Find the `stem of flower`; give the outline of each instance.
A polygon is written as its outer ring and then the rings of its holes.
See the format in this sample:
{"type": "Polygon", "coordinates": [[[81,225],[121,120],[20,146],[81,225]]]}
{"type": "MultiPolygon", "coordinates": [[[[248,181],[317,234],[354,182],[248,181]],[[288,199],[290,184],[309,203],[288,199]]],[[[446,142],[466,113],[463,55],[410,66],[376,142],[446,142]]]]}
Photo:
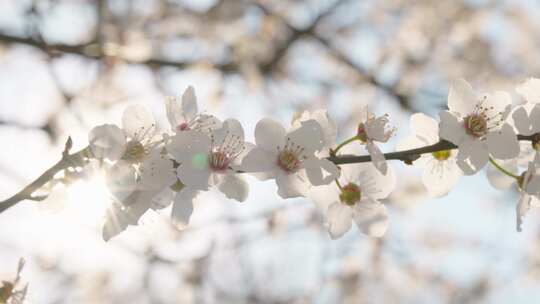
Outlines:
{"type": "Polygon", "coordinates": [[[341,143],[334,149],[332,153],[335,155],[337,154],[339,150],[348,144],[353,142],[358,139],[358,135],[357,137],[356,135],[346,140],[341,143]]]}
{"type": "Polygon", "coordinates": [[[505,169],[497,163],[494,159],[490,157],[489,160],[491,164],[501,172],[506,175],[510,177],[515,178],[517,181],[520,177],[512,173],[505,169]]]}
{"type": "Polygon", "coordinates": [[[342,192],[343,188],[340,183],[338,179],[335,179],[335,182],[338,187],[342,192]]]}

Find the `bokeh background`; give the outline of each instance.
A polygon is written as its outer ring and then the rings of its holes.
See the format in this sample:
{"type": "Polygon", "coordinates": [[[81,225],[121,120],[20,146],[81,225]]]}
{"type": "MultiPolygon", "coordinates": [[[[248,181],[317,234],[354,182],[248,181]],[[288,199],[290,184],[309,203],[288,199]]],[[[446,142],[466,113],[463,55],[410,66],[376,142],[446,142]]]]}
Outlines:
{"type": "MultiPolygon", "coordinates": [[[[127,104],[142,103],[152,110],[162,128],[167,128],[163,99],[167,95],[179,96],[188,85],[195,86],[201,108],[222,118],[233,117],[243,122],[250,141],[257,121],[267,115],[287,125],[298,110],[326,108],[338,124],[340,140],[353,135],[360,108],[367,103],[378,114],[389,113],[399,132],[383,149],[390,152],[409,131],[408,118],[418,111],[434,116],[445,107],[449,82],[462,76],[480,90],[507,89],[519,103],[514,87],[526,78],[540,75],[540,4],[534,0],[383,0],[0,0],[0,200],[9,197],[59,159],[66,137],[72,136],[76,149],[87,145],[87,132],[98,123],[118,123],[127,104]]],[[[101,237],[102,215],[109,201],[102,185],[79,183],[55,191],[43,202],[23,202],[0,215],[0,280],[13,278],[20,256],[27,260],[22,279],[29,284],[26,303],[481,303],[538,303],[540,299],[540,212],[530,211],[522,233],[515,232],[516,192],[499,192],[489,185],[483,173],[462,179],[448,197],[430,200],[420,181],[420,170],[393,161],[399,177],[398,187],[387,203],[392,221],[386,237],[376,240],[361,235],[355,228],[340,240],[331,241],[323,227],[321,215],[308,199],[283,200],[277,197],[275,183],[250,180],[251,190],[249,201],[240,204],[212,191],[198,197],[191,227],[179,232],[169,223],[167,210],[147,212],[140,222],[106,244],[101,237]]]]}

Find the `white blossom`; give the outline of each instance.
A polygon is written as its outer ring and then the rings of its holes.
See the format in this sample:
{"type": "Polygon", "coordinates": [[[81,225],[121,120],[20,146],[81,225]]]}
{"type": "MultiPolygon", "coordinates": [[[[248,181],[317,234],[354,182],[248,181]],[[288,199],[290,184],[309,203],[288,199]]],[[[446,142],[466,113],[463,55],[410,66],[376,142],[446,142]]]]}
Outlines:
{"type": "Polygon", "coordinates": [[[509,159],[515,157],[519,154],[519,143],[515,132],[512,126],[505,122],[511,107],[511,99],[508,93],[499,91],[489,95],[478,96],[465,80],[460,80],[452,85],[448,98],[449,111],[444,111],[440,113],[441,120],[440,125],[440,137],[453,143],[459,147],[457,158],[457,164],[465,174],[470,175],[475,173],[485,166],[491,154],[494,158],[503,159],[509,159]]]}
{"type": "Polygon", "coordinates": [[[395,132],[395,129],[389,125],[389,117],[387,114],[377,117],[365,107],[357,131],[357,138],[365,145],[367,150],[371,157],[373,165],[382,173],[386,174],[388,167],[386,160],[383,153],[375,143],[377,142],[386,143],[395,132]]]}
{"type": "Polygon", "coordinates": [[[198,111],[197,100],[194,88],[190,85],[182,95],[181,102],[175,97],[167,97],[165,101],[166,103],[166,109],[167,117],[171,127],[172,131],[176,133],[179,132],[193,130],[205,132],[209,132],[217,129],[221,127],[221,123],[215,116],[201,113],[198,111]]]}
{"type": "Polygon", "coordinates": [[[303,122],[313,119],[317,121],[321,127],[323,134],[323,147],[320,154],[322,156],[329,156],[329,149],[336,145],[337,131],[337,127],[335,121],[328,115],[328,111],[323,109],[319,109],[314,111],[304,111],[300,113],[293,119],[292,124],[292,130],[296,129],[301,127],[303,122]]]}
{"type": "Polygon", "coordinates": [[[183,184],[188,187],[195,190],[208,190],[210,186],[217,186],[221,192],[228,197],[239,201],[243,201],[247,198],[248,190],[247,184],[242,178],[237,175],[235,170],[238,166],[249,144],[245,143],[244,138],[244,132],[240,123],[234,119],[228,119],[223,123],[223,127],[208,134],[200,131],[190,130],[178,133],[172,137],[170,142],[167,146],[167,150],[179,164],[177,171],[178,177],[183,184]]]}
{"type": "Polygon", "coordinates": [[[522,174],[518,180],[518,184],[520,191],[520,197],[516,209],[516,228],[519,233],[522,229],[523,218],[532,206],[540,206],[540,174],[539,170],[540,166],[540,153],[537,153],[534,160],[530,162],[526,171],[522,174]]]}
{"type": "Polygon", "coordinates": [[[247,154],[242,163],[241,168],[246,171],[252,173],[257,177],[264,180],[274,178],[278,187],[278,194],[283,198],[288,198],[304,196],[312,185],[317,186],[330,183],[340,174],[336,165],[326,159],[318,157],[314,154],[323,148],[323,132],[319,123],[313,119],[300,122],[301,126],[288,132],[280,123],[268,118],[264,118],[257,123],[255,131],[256,146],[247,154]]]}
{"type": "MultiPolygon", "coordinates": [[[[433,197],[439,197],[448,194],[458,181],[462,173],[456,163],[457,150],[444,150],[436,152],[421,155],[419,159],[414,162],[423,168],[422,181],[429,193],[433,197]]],[[[439,142],[439,126],[436,120],[422,113],[412,114],[410,123],[413,134],[401,141],[398,145],[398,150],[405,150],[418,148],[432,145],[439,142]]]]}
{"type": "Polygon", "coordinates": [[[349,231],[354,221],[361,232],[372,237],[380,237],[384,235],[387,229],[389,220],[386,207],[379,201],[387,197],[395,187],[396,179],[393,171],[390,167],[386,175],[384,175],[371,165],[366,163],[356,164],[345,165],[341,167],[341,175],[339,179],[341,189],[334,184],[318,187],[310,193],[310,198],[325,212],[325,222],[330,236],[333,240],[339,238],[349,231]]]}

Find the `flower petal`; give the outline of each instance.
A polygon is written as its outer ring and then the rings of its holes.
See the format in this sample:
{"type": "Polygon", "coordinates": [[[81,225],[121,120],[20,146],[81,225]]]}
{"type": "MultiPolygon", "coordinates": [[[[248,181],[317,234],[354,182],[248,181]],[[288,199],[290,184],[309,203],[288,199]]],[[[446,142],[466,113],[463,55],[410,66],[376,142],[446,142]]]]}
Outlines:
{"type": "Polygon", "coordinates": [[[88,140],[90,148],[94,156],[99,159],[103,159],[106,158],[112,161],[115,161],[119,159],[124,155],[126,147],[126,138],[123,131],[118,126],[109,124],[105,124],[100,126],[95,127],[90,131],[88,140]]]}
{"type": "Polygon", "coordinates": [[[325,185],[330,183],[334,180],[339,177],[340,172],[338,167],[333,163],[326,159],[320,159],[315,157],[311,157],[303,161],[304,166],[306,169],[307,176],[311,184],[315,186],[325,185]]]}
{"type": "Polygon", "coordinates": [[[348,177],[347,182],[357,183],[361,190],[363,195],[375,199],[384,199],[395,189],[396,183],[396,177],[393,169],[389,166],[387,173],[383,174],[377,169],[369,163],[363,163],[359,164],[353,164],[342,167],[342,175],[348,177]]]}
{"type": "Polygon", "coordinates": [[[240,202],[244,202],[247,198],[249,193],[249,187],[247,183],[244,179],[239,176],[231,174],[227,174],[222,181],[218,186],[219,189],[227,198],[236,200],[240,202]]]}
{"type": "Polygon", "coordinates": [[[337,239],[344,235],[345,233],[349,231],[352,225],[352,218],[353,212],[351,207],[342,204],[338,202],[333,202],[328,208],[326,215],[326,224],[329,234],[332,239],[337,239]]]}
{"type": "Polygon", "coordinates": [[[486,114],[489,118],[498,114],[502,114],[502,120],[506,119],[510,112],[512,104],[512,100],[510,95],[506,92],[502,91],[497,91],[487,97],[485,106],[486,108],[486,114]]]}
{"type": "Polygon", "coordinates": [[[276,183],[278,187],[278,195],[283,198],[288,198],[301,197],[307,195],[310,186],[306,176],[302,176],[301,172],[298,172],[294,174],[287,174],[281,173],[276,176],[276,183]]]}
{"type": "Polygon", "coordinates": [[[193,86],[189,86],[184,92],[182,96],[182,111],[186,119],[186,121],[190,121],[191,120],[196,116],[198,112],[197,101],[195,93],[193,86]]]}
{"type": "Polygon", "coordinates": [[[532,103],[539,103],[540,101],[540,79],[534,78],[529,78],[522,84],[517,87],[516,90],[527,102],[532,103]]]}
{"type": "MultiPolygon", "coordinates": [[[[540,104],[536,104],[532,109],[529,115],[529,119],[531,124],[531,133],[536,133],[540,132],[540,104]]],[[[529,135],[527,134],[522,134],[525,135],[529,135]]]]}
{"type": "Polygon", "coordinates": [[[269,172],[277,169],[277,150],[269,151],[259,147],[255,147],[243,158],[240,166],[239,166],[241,170],[248,172],[269,172]]]}
{"type": "Polygon", "coordinates": [[[388,219],[387,210],[385,206],[377,201],[370,199],[363,199],[354,206],[353,213],[353,218],[360,231],[367,235],[374,237],[381,237],[385,234],[388,227],[389,220],[388,219]]]}
{"type": "Polygon", "coordinates": [[[286,132],[282,125],[275,121],[269,118],[262,118],[257,124],[255,130],[255,139],[257,146],[268,151],[275,151],[279,147],[283,147],[285,139],[286,132]]]}
{"type": "Polygon", "coordinates": [[[190,219],[193,212],[193,202],[199,192],[195,190],[188,187],[184,187],[176,196],[174,200],[171,216],[173,223],[178,226],[184,227],[189,225],[190,219]]]}
{"type": "Polygon", "coordinates": [[[301,127],[294,130],[290,132],[286,135],[289,140],[296,146],[297,145],[303,148],[305,155],[310,155],[317,151],[321,150],[324,144],[323,141],[323,132],[321,126],[316,120],[312,119],[305,121],[301,122],[301,127]]]}
{"type": "Polygon", "coordinates": [[[371,157],[372,162],[375,167],[383,174],[387,174],[388,168],[387,163],[383,153],[381,151],[373,142],[369,142],[366,144],[366,148],[371,157]]]}
{"type": "Polygon", "coordinates": [[[208,190],[209,185],[210,181],[211,173],[208,168],[201,168],[196,164],[187,162],[182,164],[178,167],[177,172],[178,177],[183,184],[188,187],[192,188],[196,190],[208,190]]]}
{"type": "Polygon", "coordinates": [[[489,158],[489,154],[486,146],[481,141],[469,138],[460,146],[457,158],[457,163],[458,165],[465,175],[473,175],[485,166],[489,158]]]}
{"type": "Polygon", "coordinates": [[[513,128],[509,124],[505,123],[498,132],[490,132],[487,136],[486,142],[488,147],[489,152],[496,158],[501,159],[508,159],[513,158],[518,156],[520,152],[520,147],[518,139],[516,134],[513,128]]]}
{"type": "Polygon", "coordinates": [[[123,128],[126,135],[131,138],[134,139],[150,138],[154,135],[156,130],[155,121],[152,114],[146,107],[139,105],[129,105],[125,110],[123,114],[122,121],[123,128]]]}
{"type": "Polygon", "coordinates": [[[531,129],[531,121],[529,120],[529,116],[525,108],[526,107],[521,106],[516,109],[512,114],[512,119],[517,130],[518,130],[519,134],[526,135],[530,135],[531,129]]]}
{"type": "Polygon", "coordinates": [[[457,113],[461,116],[465,116],[473,111],[475,106],[477,103],[477,96],[472,87],[465,79],[459,79],[454,82],[450,88],[448,98],[448,108],[453,112],[457,113]]]}
{"type": "Polygon", "coordinates": [[[462,173],[458,166],[455,164],[454,160],[439,161],[433,158],[426,166],[423,171],[422,177],[422,181],[429,193],[431,197],[441,197],[447,195],[458,181],[462,173]]]}
{"type": "MultiPolygon", "coordinates": [[[[173,156],[175,160],[181,163],[187,162],[190,163],[197,160],[203,160],[201,159],[211,151],[211,141],[208,135],[204,133],[196,131],[183,131],[171,137],[171,141],[166,147],[168,152],[173,156]]],[[[202,161],[201,163],[198,165],[202,165],[202,161]]]]}
{"type": "Polygon", "coordinates": [[[136,175],[135,170],[130,164],[125,161],[120,160],[116,162],[113,166],[106,171],[105,178],[107,187],[110,193],[119,200],[123,200],[133,192],[137,187],[136,175]]]}
{"type": "Polygon", "coordinates": [[[143,162],[140,169],[141,172],[139,186],[140,189],[158,191],[170,186],[176,181],[176,176],[172,161],[158,150],[154,150],[143,162]]]}
{"type": "Polygon", "coordinates": [[[440,120],[439,134],[440,138],[451,142],[459,146],[466,139],[467,135],[462,121],[458,119],[455,115],[448,111],[443,111],[439,114],[441,121],[440,120]]]}
{"type": "Polygon", "coordinates": [[[518,203],[516,207],[516,229],[519,233],[520,232],[522,231],[522,227],[523,219],[528,211],[530,210],[531,206],[531,197],[528,193],[522,192],[519,199],[518,203]]]}
{"type": "Polygon", "coordinates": [[[411,128],[416,136],[423,141],[428,145],[434,144],[439,141],[439,123],[434,119],[422,113],[416,113],[411,116],[411,128]]]}
{"type": "Polygon", "coordinates": [[[166,97],[165,102],[165,106],[166,110],[167,118],[171,127],[172,132],[177,132],[178,128],[182,123],[186,123],[187,122],[184,116],[180,105],[177,99],[177,98],[168,96],[170,97],[166,97]]]}

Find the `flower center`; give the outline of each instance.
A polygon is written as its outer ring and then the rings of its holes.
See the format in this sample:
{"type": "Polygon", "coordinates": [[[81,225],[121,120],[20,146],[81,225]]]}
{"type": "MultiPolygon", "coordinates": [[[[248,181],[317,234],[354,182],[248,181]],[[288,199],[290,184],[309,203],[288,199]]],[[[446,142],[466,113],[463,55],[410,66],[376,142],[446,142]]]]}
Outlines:
{"type": "Polygon", "coordinates": [[[184,122],[182,123],[176,127],[177,131],[186,131],[191,130],[191,129],[188,123],[184,122]]]}
{"type": "Polygon", "coordinates": [[[219,146],[215,146],[214,136],[212,134],[212,146],[211,151],[208,158],[208,163],[210,168],[215,171],[223,171],[228,169],[230,165],[241,153],[245,148],[243,140],[244,139],[232,134],[230,134],[228,130],[227,133],[219,146]]]}
{"type": "Polygon", "coordinates": [[[226,153],[225,153],[221,151],[211,152],[208,162],[209,160],[209,166],[215,171],[221,171],[226,170],[229,166],[231,160],[226,153]]]}
{"type": "Polygon", "coordinates": [[[493,106],[489,107],[484,106],[484,103],[488,97],[484,97],[475,107],[473,112],[464,118],[464,127],[468,135],[478,138],[483,138],[487,133],[501,125],[503,121],[503,113],[499,112],[493,114],[488,112],[495,110],[493,106]]]}
{"type": "Polygon", "coordinates": [[[432,155],[436,160],[440,161],[444,161],[450,158],[451,154],[451,151],[449,150],[443,150],[441,151],[437,151],[432,153],[432,155]]]}
{"type": "Polygon", "coordinates": [[[282,169],[288,173],[293,173],[297,171],[301,166],[302,162],[306,157],[304,154],[304,148],[300,146],[295,144],[288,137],[285,145],[281,150],[279,146],[278,148],[279,152],[277,162],[278,166],[282,169]]]}
{"type": "Polygon", "coordinates": [[[488,130],[488,127],[487,122],[484,116],[476,114],[473,114],[466,117],[465,117],[464,121],[466,132],[470,135],[476,137],[481,137],[487,134],[488,130]]]}
{"type": "Polygon", "coordinates": [[[368,138],[368,136],[366,130],[365,123],[360,123],[358,126],[357,132],[357,136],[363,143],[367,142],[368,138]]]}
{"type": "Polygon", "coordinates": [[[347,205],[352,206],[359,202],[361,199],[361,191],[359,187],[355,184],[354,183],[350,183],[343,187],[342,187],[340,195],[339,195],[341,202],[347,205]]]}
{"type": "Polygon", "coordinates": [[[122,157],[122,159],[127,161],[130,162],[138,162],[142,161],[145,156],[146,156],[147,152],[144,146],[141,142],[134,140],[132,140],[128,142],[126,147],[126,151],[122,157]]]}

